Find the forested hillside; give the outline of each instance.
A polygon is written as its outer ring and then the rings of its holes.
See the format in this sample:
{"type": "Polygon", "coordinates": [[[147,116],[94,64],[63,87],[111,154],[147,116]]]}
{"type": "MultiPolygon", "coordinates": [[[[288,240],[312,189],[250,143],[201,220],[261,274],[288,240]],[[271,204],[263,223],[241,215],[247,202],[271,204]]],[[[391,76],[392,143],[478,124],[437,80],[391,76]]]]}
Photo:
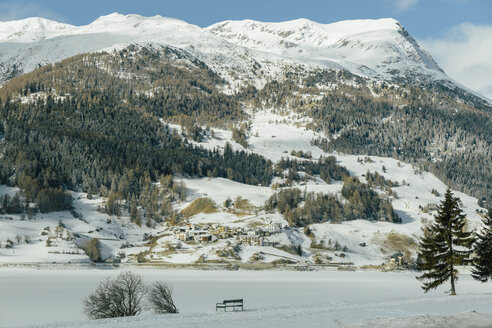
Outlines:
{"type": "Polygon", "coordinates": [[[430,171],[450,186],[474,196],[480,200],[482,204],[492,204],[492,125],[491,106],[478,98],[468,94],[469,101],[464,101],[462,91],[435,85],[431,88],[403,85],[391,85],[369,81],[344,71],[336,72],[326,71],[304,77],[294,74],[286,74],[284,82],[272,81],[260,90],[250,87],[244,90],[243,98],[251,98],[257,106],[274,107],[280,112],[290,111],[313,120],[308,126],[316,132],[322,132],[328,137],[312,140],[316,145],[328,152],[337,151],[349,154],[372,155],[390,157],[412,163],[421,171],[430,171]]]}
{"type": "MultiPolygon", "coordinates": [[[[55,199],[59,188],[82,190],[87,193],[138,201],[143,191],[154,188],[152,183],[169,174],[226,177],[243,183],[268,185],[273,175],[272,164],[260,156],[237,151],[227,150],[222,153],[201,149],[190,144],[187,140],[202,138],[201,126],[226,126],[246,117],[237,100],[218,91],[217,88],[222,82],[214,73],[185,53],[169,48],[156,49],[131,47],[118,52],[81,55],[42,68],[13,80],[0,90],[0,109],[3,121],[2,132],[5,138],[2,145],[1,182],[20,186],[24,191],[27,203],[47,197],[55,199]],[[181,123],[184,135],[180,135],[161,121],[181,123]]],[[[61,203],[52,209],[66,209],[63,197],[61,203]]],[[[162,200],[156,198],[155,203],[160,204],[162,200]]]]}
{"type": "MultiPolygon", "coordinates": [[[[201,177],[223,177],[246,184],[269,186],[274,176],[287,179],[287,185],[300,180],[299,171],[310,176],[318,175],[329,184],[332,178],[347,183],[343,196],[355,206],[350,207],[321,195],[306,195],[298,200],[306,203],[302,209],[293,204],[285,214],[293,225],[303,225],[319,221],[318,214],[337,220],[361,217],[399,222],[389,203],[379,199],[371,189],[355,180],[347,180],[349,172],[336,164],[336,159],[328,157],[318,161],[301,152],[292,154],[308,159],[301,161],[285,159],[273,165],[269,160],[248,150],[248,121],[254,112],[268,108],[283,114],[293,114],[310,120],[306,127],[325,137],[313,138],[312,143],[327,152],[336,151],[351,154],[391,157],[414,164],[416,172],[426,170],[435,173],[440,179],[454,187],[477,197],[481,203],[492,201],[491,142],[492,121],[488,105],[472,97],[468,102],[458,100],[452,89],[437,93],[435,88],[378,83],[342,70],[324,70],[313,74],[294,67],[278,81],[272,80],[260,89],[250,85],[244,86],[235,93],[223,93],[228,84],[204,63],[185,51],[172,47],[132,45],[122,50],[78,55],[55,64],[45,66],[14,79],[0,89],[0,108],[3,121],[2,132],[5,138],[2,146],[1,183],[20,186],[27,202],[56,204],[45,207],[45,211],[70,208],[70,200],[63,190],[77,190],[125,201],[134,207],[141,206],[152,213],[168,213],[167,207],[172,198],[155,191],[155,184],[163,177],[176,174],[201,177]],[[232,139],[245,147],[246,151],[235,151],[228,145],[222,149],[205,150],[195,143],[213,138],[213,127],[232,130],[232,139]],[[180,130],[170,128],[167,123],[180,124],[180,130]],[[319,209],[315,213],[307,209],[312,205],[319,209]],[[367,201],[359,202],[359,194],[367,201]],[[352,199],[355,188],[357,197],[352,199]]],[[[284,211],[273,202],[268,206],[284,211]]]]}

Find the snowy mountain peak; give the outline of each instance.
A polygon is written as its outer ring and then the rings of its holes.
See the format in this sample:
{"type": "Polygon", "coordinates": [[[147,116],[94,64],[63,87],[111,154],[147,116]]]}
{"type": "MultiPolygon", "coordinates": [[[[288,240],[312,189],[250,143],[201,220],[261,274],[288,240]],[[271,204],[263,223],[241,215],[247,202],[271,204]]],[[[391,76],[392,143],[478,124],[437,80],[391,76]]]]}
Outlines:
{"type": "Polygon", "coordinates": [[[32,42],[44,39],[50,36],[70,31],[74,28],[74,26],[39,17],[34,17],[16,21],[0,22],[0,42],[32,42]]]}
{"type": "Polygon", "coordinates": [[[300,18],[298,19],[281,22],[264,22],[246,19],[247,20],[237,21],[229,20],[211,25],[206,29],[211,30],[219,30],[225,27],[232,29],[236,26],[242,28],[253,30],[259,28],[263,32],[291,31],[315,29],[326,32],[324,34],[341,35],[347,35],[378,30],[399,30],[403,28],[401,24],[396,20],[392,18],[384,18],[375,20],[371,19],[349,20],[326,24],[319,23],[305,18],[300,18]]]}
{"type": "Polygon", "coordinates": [[[134,14],[122,15],[124,14],[114,13],[100,17],[87,26],[82,26],[78,28],[78,32],[82,33],[89,32],[94,32],[98,33],[105,32],[109,33],[113,32],[120,33],[122,32],[130,34],[152,34],[159,30],[166,30],[166,32],[170,29],[174,28],[177,30],[184,28],[189,28],[198,30],[202,30],[199,27],[178,19],[160,16],[160,15],[149,17],[134,14]]]}
{"type": "Polygon", "coordinates": [[[305,19],[274,23],[267,23],[249,20],[239,21],[227,21],[215,24],[207,28],[208,31],[232,43],[253,49],[272,53],[291,58],[334,62],[347,69],[363,75],[385,77],[389,75],[405,73],[419,68],[431,71],[429,74],[442,72],[435,62],[417,43],[408,33],[399,22],[391,18],[373,20],[369,19],[343,21],[330,24],[321,24],[305,19]]]}
{"type": "Polygon", "coordinates": [[[345,21],[329,24],[321,24],[303,18],[284,22],[269,23],[250,20],[236,21],[227,21],[215,24],[207,28],[212,33],[232,41],[246,45],[260,47],[260,45],[266,45],[278,42],[278,39],[285,40],[284,47],[292,46],[289,42],[294,43],[299,46],[310,46],[320,47],[329,46],[341,39],[357,35],[366,34],[378,31],[398,31],[402,29],[401,24],[393,19],[367,20],[361,20],[345,21]]]}

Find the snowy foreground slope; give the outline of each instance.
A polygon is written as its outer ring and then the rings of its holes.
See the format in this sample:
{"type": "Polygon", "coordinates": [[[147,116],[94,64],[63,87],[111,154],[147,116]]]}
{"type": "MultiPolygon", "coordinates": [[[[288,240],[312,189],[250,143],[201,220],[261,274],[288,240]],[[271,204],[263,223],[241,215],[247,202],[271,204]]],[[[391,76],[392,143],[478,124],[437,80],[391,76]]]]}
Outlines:
{"type": "Polygon", "coordinates": [[[98,322],[72,322],[63,324],[43,325],[37,325],[32,327],[60,328],[65,327],[84,328],[99,327],[103,328],[132,327],[151,328],[166,327],[179,328],[184,327],[235,327],[239,328],[248,327],[294,327],[298,327],[304,323],[312,327],[341,327],[352,328],[365,327],[422,328],[438,328],[442,327],[453,328],[489,328],[492,319],[492,315],[473,312],[468,312],[451,315],[421,315],[408,318],[389,318],[364,320],[353,324],[343,325],[337,323],[331,326],[324,317],[312,323],[310,320],[327,309],[318,309],[314,311],[296,312],[292,308],[285,311],[260,312],[255,311],[240,313],[213,315],[208,314],[181,316],[183,317],[147,316],[139,318],[102,320],[98,322]],[[289,315],[295,316],[295,318],[290,317],[289,315]]]}
{"type": "Polygon", "coordinates": [[[173,295],[180,312],[176,315],[155,316],[147,312],[137,317],[91,321],[85,318],[81,311],[81,300],[95,289],[101,279],[119,274],[120,270],[58,270],[2,269],[0,273],[0,327],[10,327],[28,325],[35,327],[103,327],[107,328],[128,327],[307,327],[416,327],[490,327],[492,320],[492,286],[488,284],[482,285],[472,280],[468,274],[462,274],[457,286],[458,296],[452,297],[445,294],[449,286],[442,286],[437,290],[424,295],[413,272],[392,273],[331,271],[317,272],[270,271],[234,271],[137,270],[147,284],[157,280],[163,280],[173,285],[173,295]],[[245,311],[233,313],[215,312],[215,303],[230,298],[244,298],[245,311]]]}

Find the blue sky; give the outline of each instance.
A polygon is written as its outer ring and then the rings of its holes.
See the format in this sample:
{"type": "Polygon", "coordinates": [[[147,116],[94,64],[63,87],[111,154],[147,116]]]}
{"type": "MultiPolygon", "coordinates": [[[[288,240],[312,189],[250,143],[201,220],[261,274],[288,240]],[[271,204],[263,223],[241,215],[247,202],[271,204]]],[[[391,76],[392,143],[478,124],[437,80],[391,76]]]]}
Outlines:
{"type": "Polygon", "coordinates": [[[489,58],[492,51],[492,0],[239,0],[131,0],[84,0],[80,1],[66,0],[0,0],[0,21],[13,20],[36,16],[48,18],[75,25],[86,25],[100,16],[116,12],[127,14],[133,13],[148,16],[159,15],[178,18],[203,27],[221,21],[229,19],[237,20],[250,19],[265,21],[282,21],[300,18],[306,18],[322,23],[329,23],[348,19],[392,17],[400,21],[407,30],[424,46],[452,78],[492,99],[492,62],[489,58]]]}
{"type": "Polygon", "coordinates": [[[98,17],[117,11],[123,14],[135,13],[147,16],[158,15],[179,18],[202,27],[227,19],[252,19],[264,21],[281,21],[299,18],[307,18],[322,23],[328,23],[348,19],[393,17],[400,21],[412,35],[418,38],[436,37],[444,33],[448,28],[465,22],[477,24],[492,24],[492,1],[488,0],[326,0],[173,0],[154,1],[146,0],[119,1],[107,0],[86,0],[82,1],[60,0],[31,1],[27,0],[0,0],[0,20],[9,20],[37,16],[53,19],[76,25],[86,25],[98,17]]]}

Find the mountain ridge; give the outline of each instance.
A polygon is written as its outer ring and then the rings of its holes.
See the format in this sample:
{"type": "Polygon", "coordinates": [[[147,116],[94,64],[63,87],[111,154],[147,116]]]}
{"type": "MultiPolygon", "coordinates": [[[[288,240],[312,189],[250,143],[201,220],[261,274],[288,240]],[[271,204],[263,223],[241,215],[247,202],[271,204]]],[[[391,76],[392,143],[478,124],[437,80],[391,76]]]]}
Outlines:
{"type": "Polygon", "coordinates": [[[136,43],[153,42],[182,48],[193,53],[231,82],[253,83],[257,80],[280,77],[281,65],[296,65],[315,70],[320,68],[340,70],[345,69],[355,74],[389,82],[402,79],[409,83],[427,81],[442,81],[454,85],[434,61],[406,31],[399,22],[391,18],[372,20],[354,20],[323,24],[305,19],[274,23],[266,23],[247,20],[239,22],[229,21],[220,22],[205,28],[201,28],[178,19],[159,16],[147,17],[133,14],[127,15],[113,13],[99,18],[87,25],[76,26],[39,18],[1,23],[7,33],[0,34],[0,83],[4,83],[12,77],[27,72],[47,63],[53,63],[80,53],[107,50],[136,43]],[[279,35],[268,46],[260,37],[266,31],[280,27],[279,35]],[[264,76],[251,77],[248,73],[255,62],[259,62],[264,76]],[[236,31],[233,35],[226,33],[224,26],[236,31]],[[224,71],[217,63],[226,64],[228,71],[224,71]],[[20,26],[23,31],[19,34],[12,32],[20,26]],[[252,38],[248,32],[251,28],[255,34],[252,38]],[[254,28],[264,30],[259,35],[254,28]]]}
{"type": "Polygon", "coordinates": [[[404,76],[406,70],[413,72],[422,70],[424,74],[434,75],[438,78],[443,78],[441,69],[428,53],[422,50],[416,41],[403,27],[399,22],[391,18],[341,21],[329,24],[321,24],[305,19],[274,23],[267,23],[249,20],[239,21],[228,21],[215,24],[206,29],[212,33],[235,44],[292,58],[298,58],[324,60],[332,61],[357,74],[378,78],[389,79],[392,73],[387,73],[401,70],[404,76]],[[363,70],[364,66],[370,68],[372,73],[363,70]]]}

